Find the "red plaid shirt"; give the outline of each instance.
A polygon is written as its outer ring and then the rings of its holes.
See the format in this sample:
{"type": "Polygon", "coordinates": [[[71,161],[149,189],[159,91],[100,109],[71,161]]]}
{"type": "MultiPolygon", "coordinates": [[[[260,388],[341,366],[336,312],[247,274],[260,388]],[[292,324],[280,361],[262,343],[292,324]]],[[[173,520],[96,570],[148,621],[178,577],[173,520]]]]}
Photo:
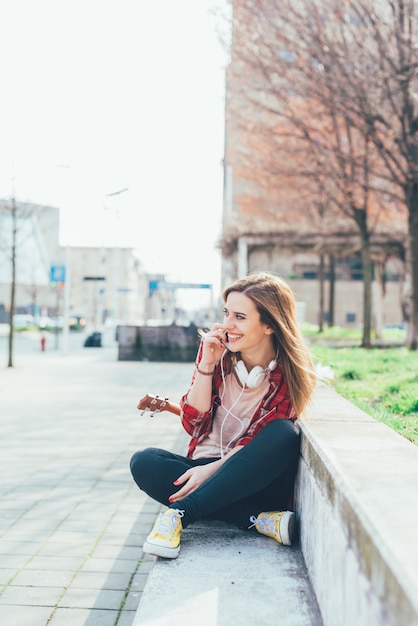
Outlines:
{"type": "MultiPolygon", "coordinates": [[[[297,418],[290,400],[288,386],[280,364],[269,374],[269,389],[252,418],[246,433],[234,445],[247,445],[269,422],[278,419],[289,419],[293,421],[297,418]]],[[[188,449],[187,456],[191,458],[195,448],[211,431],[217,408],[220,404],[219,390],[222,382],[221,365],[217,364],[213,378],[211,408],[206,412],[200,412],[188,403],[188,391],[180,400],[182,426],[191,437],[188,449]]],[[[192,384],[196,375],[195,369],[192,379],[192,384]]],[[[199,349],[198,361],[201,353],[199,349]]]]}

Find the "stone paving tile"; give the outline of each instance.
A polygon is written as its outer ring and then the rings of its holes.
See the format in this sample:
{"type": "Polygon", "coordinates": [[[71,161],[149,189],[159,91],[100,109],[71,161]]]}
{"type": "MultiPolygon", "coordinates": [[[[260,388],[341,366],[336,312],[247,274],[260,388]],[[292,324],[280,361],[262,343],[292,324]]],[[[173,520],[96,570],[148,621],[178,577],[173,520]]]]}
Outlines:
{"type": "Polygon", "coordinates": [[[150,570],[153,564],[153,562],[152,561],[151,566],[148,570],[146,570],[141,567],[140,571],[136,574],[134,576],[132,579],[131,586],[132,591],[142,591],[146,583],[149,574],[149,570],[150,570]]]}
{"type": "Polygon", "coordinates": [[[65,590],[65,587],[42,587],[20,586],[9,585],[6,589],[0,596],[0,605],[4,604],[19,605],[42,606],[47,606],[54,607],[65,590]]]}
{"type": "MultiPolygon", "coordinates": [[[[125,573],[103,572],[86,572],[82,571],[77,573],[71,584],[72,588],[108,589],[119,590],[126,590],[129,586],[131,582],[132,576],[131,572],[125,573]]],[[[145,576],[147,579],[148,573],[145,576]]]]}
{"type": "MultiPolygon", "coordinates": [[[[0,605],[0,624],[7,626],[38,626],[46,624],[51,612],[51,607],[33,606],[25,606],[20,604],[18,605],[0,605]]],[[[74,623],[70,626],[76,626],[74,623]]],[[[62,623],[59,626],[64,626],[62,623]]]]}
{"type": "Polygon", "coordinates": [[[20,541],[9,541],[0,539],[0,554],[2,555],[15,554],[32,555],[42,548],[42,542],[20,541]]]}
{"type": "Polygon", "coordinates": [[[36,556],[27,563],[26,569],[43,570],[49,571],[60,570],[67,570],[71,569],[76,572],[83,564],[83,557],[70,557],[48,556],[36,556]]]}
{"type": "Polygon", "coordinates": [[[75,507],[74,503],[70,500],[63,502],[49,500],[47,501],[43,501],[37,502],[25,513],[24,518],[25,520],[40,519],[46,516],[54,515],[54,518],[59,520],[64,519],[73,512],[75,507]]]}
{"type": "Polygon", "coordinates": [[[84,544],[90,546],[94,546],[99,538],[99,533],[95,532],[78,531],[67,531],[59,529],[52,534],[51,534],[48,540],[53,543],[75,544],[77,545],[84,544]]]}
{"type": "MultiPolygon", "coordinates": [[[[30,510],[31,507],[26,503],[21,506],[14,506],[10,498],[9,499],[9,507],[2,507],[2,521],[6,522],[8,521],[13,522],[18,519],[30,510]]],[[[4,494],[0,494],[0,496],[4,494]]]]}
{"type": "Polygon", "coordinates": [[[121,614],[117,623],[117,626],[132,626],[134,620],[135,614],[136,611],[128,610],[123,610],[121,614]]]}
{"type": "Polygon", "coordinates": [[[30,561],[31,557],[27,555],[23,554],[13,555],[7,554],[3,554],[5,555],[1,555],[1,564],[3,568],[8,569],[19,569],[23,567],[30,561]]]}
{"type": "Polygon", "coordinates": [[[71,557],[81,557],[86,558],[94,549],[95,543],[61,543],[50,540],[39,549],[38,556],[48,556],[71,557]]]}
{"type": "Polygon", "coordinates": [[[137,591],[133,590],[134,591],[129,592],[126,597],[124,607],[127,610],[136,610],[139,604],[140,599],[142,594],[142,589],[141,591],[137,591]]]}
{"type": "Polygon", "coordinates": [[[25,568],[14,577],[11,584],[19,586],[40,587],[52,587],[57,586],[66,588],[70,583],[74,575],[74,570],[43,570],[29,569],[25,568]]]}
{"type": "Polygon", "coordinates": [[[9,583],[10,580],[20,571],[13,568],[7,569],[9,568],[7,568],[0,567],[0,587],[9,583]]]}
{"type": "MultiPolygon", "coordinates": [[[[89,522],[103,521],[101,522],[107,523],[111,519],[115,512],[109,506],[107,510],[102,508],[99,510],[95,507],[87,509],[85,508],[81,516],[81,509],[82,508],[78,507],[72,510],[66,517],[66,522],[69,524],[74,522],[75,523],[79,522],[85,524],[88,529],[89,522]]],[[[139,511],[136,509],[136,513],[139,511]]]]}
{"type": "MultiPolygon", "coordinates": [[[[14,523],[14,520],[12,519],[5,518],[0,520],[0,535],[1,535],[7,530],[11,528],[14,523]]],[[[0,498],[1,500],[1,495],[0,498]]]]}
{"type": "Polygon", "coordinates": [[[82,608],[90,608],[111,610],[120,606],[124,598],[125,590],[103,589],[79,588],[72,587],[66,591],[59,603],[59,608],[69,608],[73,607],[82,608]]]}
{"type": "Polygon", "coordinates": [[[132,560],[138,559],[138,548],[135,546],[126,546],[120,547],[120,544],[106,544],[100,543],[94,551],[94,558],[116,558],[132,560]]]}
{"type": "Polygon", "coordinates": [[[142,553],[142,549],[138,555],[138,560],[118,559],[100,559],[92,557],[87,559],[83,565],[81,571],[96,572],[108,572],[119,573],[134,572],[137,566],[140,557],[142,553]]]}
{"type": "MultiPolygon", "coordinates": [[[[54,532],[57,526],[57,520],[49,518],[39,518],[37,519],[32,519],[30,525],[30,530],[38,533],[39,532],[47,536],[54,532]]],[[[16,533],[22,532],[23,533],[27,531],[27,521],[24,516],[13,524],[13,531],[18,532],[16,533]]]]}
{"type": "Polygon", "coordinates": [[[74,532],[86,534],[94,534],[98,535],[102,533],[107,527],[109,522],[105,519],[88,520],[77,518],[79,519],[66,520],[61,524],[59,528],[59,532],[74,532]]]}
{"type": "MultiPolygon", "coordinates": [[[[138,548],[143,545],[143,542],[152,527],[152,524],[145,522],[141,526],[142,532],[132,532],[123,539],[123,545],[136,547],[138,548]]],[[[120,545],[121,539],[120,535],[114,532],[110,533],[106,532],[101,538],[101,544],[113,544],[115,543],[120,545]]]]}
{"type": "MultiPolygon", "coordinates": [[[[115,626],[118,614],[118,611],[114,610],[82,609],[76,608],[58,608],[54,613],[51,620],[48,622],[48,626],[115,626]]],[[[33,622],[28,624],[27,626],[34,626],[33,622]]],[[[133,619],[132,617],[132,622],[127,626],[131,626],[133,619]]],[[[44,622],[39,622],[40,624],[44,622]]]]}

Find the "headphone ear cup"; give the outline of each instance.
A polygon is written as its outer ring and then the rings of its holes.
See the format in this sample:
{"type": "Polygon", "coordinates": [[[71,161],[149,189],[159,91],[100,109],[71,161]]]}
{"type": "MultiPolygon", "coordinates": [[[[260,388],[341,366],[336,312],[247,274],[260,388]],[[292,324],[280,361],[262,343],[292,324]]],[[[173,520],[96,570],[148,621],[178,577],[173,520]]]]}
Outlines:
{"type": "Polygon", "coordinates": [[[266,372],[261,366],[256,366],[249,372],[246,384],[250,388],[255,388],[259,386],[266,377],[266,372]]]}
{"type": "MultiPolygon", "coordinates": [[[[260,366],[255,366],[249,373],[242,359],[235,364],[235,370],[242,385],[247,385],[247,387],[252,388],[258,387],[263,381],[266,377],[267,371],[260,366]]],[[[267,369],[271,371],[275,369],[277,365],[277,361],[272,360],[269,364],[267,369]]]]}
{"type": "Polygon", "coordinates": [[[235,370],[241,383],[243,385],[247,384],[248,376],[248,372],[243,361],[241,360],[237,362],[235,366],[235,370]]]}

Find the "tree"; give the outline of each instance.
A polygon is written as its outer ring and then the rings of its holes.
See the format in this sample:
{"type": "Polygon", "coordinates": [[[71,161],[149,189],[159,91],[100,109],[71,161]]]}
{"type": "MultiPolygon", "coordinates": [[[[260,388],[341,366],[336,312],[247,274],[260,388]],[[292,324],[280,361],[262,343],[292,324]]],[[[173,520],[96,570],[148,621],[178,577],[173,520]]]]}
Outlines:
{"type": "Polygon", "coordinates": [[[5,232],[3,228],[2,236],[0,241],[1,247],[7,255],[11,265],[10,299],[9,318],[8,356],[8,367],[13,367],[13,351],[14,329],[13,320],[15,309],[16,285],[16,260],[17,238],[18,225],[17,224],[17,204],[13,195],[9,205],[2,206],[2,212],[9,218],[10,224],[10,238],[5,236],[5,232]]]}
{"type": "Polygon", "coordinates": [[[359,87],[355,83],[350,86],[350,91],[355,87],[358,95],[355,99],[350,114],[354,123],[371,137],[387,169],[391,183],[401,191],[408,211],[409,263],[411,281],[408,344],[411,349],[418,350],[418,105],[416,99],[418,84],[418,52],[416,44],[418,34],[416,16],[418,3],[413,1],[395,0],[382,1],[373,6],[362,0],[352,2],[351,11],[355,19],[361,22],[365,40],[358,41],[363,60],[367,60],[371,70],[372,90],[363,78],[359,87]]]}
{"type": "Polygon", "coordinates": [[[285,16],[286,27],[282,45],[291,45],[301,33],[301,23],[305,26],[302,44],[292,48],[296,55],[293,59],[292,70],[301,73],[308,67],[312,77],[308,84],[315,98],[332,90],[338,113],[362,136],[372,143],[383,165],[380,180],[381,187],[395,209],[406,206],[408,235],[407,262],[410,278],[410,304],[406,308],[409,319],[407,344],[412,349],[418,349],[418,105],[416,97],[418,76],[417,23],[416,18],[417,2],[400,0],[348,0],[343,3],[336,0],[314,0],[308,4],[282,0],[279,11],[277,2],[261,2],[256,5],[264,10],[276,7],[275,16],[285,16]]]}
{"type": "MultiPolygon", "coordinates": [[[[394,230],[402,237],[403,223],[402,198],[391,174],[390,165],[377,148],[373,132],[353,114],[356,95],[362,103],[363,91],[353,89],[362,72],[362,86],[370,83],[370,77],[375,77],[375,67],[367,61],[367,37],[358,13],[351,8],[356,2],[315,1],[311,3],[295,2],[288,0],[239,0],[234,3],[230,83],[239,94],[234,112],[236,117],[242,117],[241,132],[246,131],[246,152],[261,155],[261,168],[270,173],[275,167],[276,177],[283,184],[283,175],[293,170],[293,176],[298,176],[305,182],[297,184],[297,191],[309,184],[309,194],[323,209],[323,216],[333,207],[330,217],[335,231],[335,213],[354,221],[360,236],[364,281],[364,314],[363,345],[370,345],[372,264],[369,239],[373,233],[387,233],[391,240],[394,230]],[[255,147],[249,136],[258,121],[257,133],[271,149],[255,147]],[[256,124],[251,117],[251,112],[256,111],[256,124]],[[348,93],[346,84],[355,85],[348,93]],[[359,54],[359,42],[363,48],[359,54]]],[[[371,91],[375,96],[378,90],[375,85],[371,91]]],[[[338,226],[344,229],[340,219],[338,226]]]]}
{"type": "Polygon", "coordinates": [[[412,0],[381,0],[377,1],[357,0],[346,1],[343,5],[335,0],[312,3],[310,10],[314,17],[311,31],[315,65],[332,80],[333,88],[338,97],[338,109],[361,134],[372,142],[385,168],[386,191],[396,204],[402,201],[407,210],[409,243],[408,248],[408,264],[411,286],[408,334],[408,346],[412,349],[418,349],[418,106],[416,98],[418,73],[417,27],[416,14],[418,3],[412,0]]]}
{"type": "Polygon", "coordinates": [[[0,216],[2,223],[2,227],[0,237],[0,250],[4,255],[10,264],[10,295],[9,318],[8,357],[8,367],[13,367],[14,335],[15,332],[13,319],[16,307],[16,291],[18,271],[19,255],[19,249],[24,245],[26,240],[32,236],[32,230],[28,226],[28,220],[34,215],[34,205],[27,203],[17,203],[14,194],[9,201],[2,201],[0,204],[0,216]]]}
{"type": "Polygon", "coordinates": [[[11,232],[12,236],[11,247],[11,260],[12,276],[10,290],[10,302],[9,325],[8,356],[8,367],[13,367],[13,350],[14,328],[13,320],[14,316],[15,308],[16,284],[16,258],[17,236],[17,212],[15,199],[13,196],[11,203],[11,210],[12,228],[11,232]]]}
{"type": "Polygon", "coordinates": [[[326,37],[332,38],[334,46],[340,46],[341,57],[358,62],[355,52],[354,39],[350,39],[342,26],[341,9],[335,2],[299,3],[286,0],[282,2],[242,0],[234,3],[230,81],[236,101],[232,114],[244,138],[244,149],[238,157],[243,176],[250,177],[271,190],[275,186],[286,190],[293,185],[292,219],[297,219],[297,212],[303,215],[302,220],[321,225],[324,238],[332,232],[347,230],[347,220],[355,224],[359,234],[364,280],[363,346],[371,345],[371,289],[372,279],[371,234],[386,221],[391,235],[393,230],[394,204],[388,193],[391,189],[386,163],[380,158],[370,134],[353,121],[349,108],[341,105],[345,92],[331,70],[322,60],[326,37]]]}

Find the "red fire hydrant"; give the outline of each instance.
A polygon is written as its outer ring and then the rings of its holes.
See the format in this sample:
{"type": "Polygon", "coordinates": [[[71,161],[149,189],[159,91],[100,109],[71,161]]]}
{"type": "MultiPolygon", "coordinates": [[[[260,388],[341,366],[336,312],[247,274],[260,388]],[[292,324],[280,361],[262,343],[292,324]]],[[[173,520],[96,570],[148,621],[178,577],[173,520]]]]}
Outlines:
{"type": "Polygon", "coordinates": [[[40,340],[41,346],[41,351],[44,352],[46,347],[46,339],[45,335],[42,335],[40,340]]]}

